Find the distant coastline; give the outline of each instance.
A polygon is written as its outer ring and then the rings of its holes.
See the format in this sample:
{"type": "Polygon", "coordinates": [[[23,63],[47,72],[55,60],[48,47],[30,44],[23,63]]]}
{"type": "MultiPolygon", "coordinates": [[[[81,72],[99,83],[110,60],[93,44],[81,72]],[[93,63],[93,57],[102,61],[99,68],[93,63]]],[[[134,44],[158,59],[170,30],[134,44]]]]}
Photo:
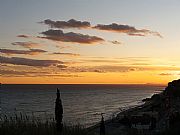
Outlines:
{"type": "MultiPolygon", "coordinates": [[[[119,112],[115,118],[111,119],[105,121],[106,130],[108,134],[130,134],[130,132],[140,135],[143,134],[159,135],[163,134],[172,135],[176,135],[180,132],[179,128],[180,120],[180,108],[179,110],[180,104],[180,79],[168,83],[168,85],[163,91],[158,94],[155,94],[151,96],[153,97],[143,99],[142,101],[145,102],[141,105],[137,106],[127,109],[121,112],[119,112]],[[154,120],[154,123],[152,123],[152,120],[154,120]],[[141,134],[138,133],[141,132],[141,134]]],[[[87,129],[91,132],[97,132],[101,129],[99,129],[99,124],[95,125],[87,129]]]]}

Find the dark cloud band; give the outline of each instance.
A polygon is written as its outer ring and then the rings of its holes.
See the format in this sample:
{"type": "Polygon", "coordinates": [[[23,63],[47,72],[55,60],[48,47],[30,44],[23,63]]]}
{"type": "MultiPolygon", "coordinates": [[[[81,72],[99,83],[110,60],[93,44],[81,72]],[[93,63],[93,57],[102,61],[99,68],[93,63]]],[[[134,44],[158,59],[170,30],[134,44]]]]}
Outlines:
{"type": "Polygon", "coordinates": [[[114,32],[125,33],[130,36],[141,36],[152,35],[157,36],[162,38],[161,34],[155,31],[153,31],[146,29],[136,29],[135,27],[127,25],[114,23],[108,25],[104,24],[99,24],[93,27],[94,26],[91,26],[90,22],[84,21],[78,21],[74,19],[70,19],[69,21],[53,21],[49,19],[42,21],[41,23],[48,25],[52,28],[65,28],[63,29],[68,28],[90,28],[100,30],[112,31],[114,32]]]}
{"type": "Polygon", "coordinates": [[[64,62],[56,60],[42,60],[32,59],[17,57],[6,57],[0,56],[0,59],[1,63],[7,64],[22,65],[28,66],[43,67],[55,66],[57,67],[59,65],[64,65],[65,67],[64,62]]]}
{"type": "Polygon", "coordinates": [[[121,33],[125,33],[131,36],[145,36],[150,34],[155,36],[162,37],[160,34],[160,33],[152,31],[145,29],[137,29],[134,27],[128,25],[124,25],[113,23],[108,25],[99,24],[93,27],[95,29],[101,30],[110,31],[121,33]]]}
{"type": "Polygon", "coordinates": [[[90,27],[90,23],[86,21],[78,21],[74,19],[71,19],[67,21],[53,21],[49,19],[47,19],[42,22],[41,23],[48,25],[52,28],[89,28],[90,27]]]}
{"type": "Polygon", "coordinates": [[[18,54],[31,55],[36,55],[47,52],[47,51],[39,49],[35,49],[23,50],[18,50],[4,49],[0,49],[0,53],[3,53],[9,55],[18,54]]]}
{"type": "Polygon", "coordinates": [[[83,34],[71,32],[67,33],[65,33],[61,30],[54,30],[50,29],[50,30],[40,33],[42,34],[46,37],[40,37],[38,38],[43,38],[56,41],[67,42],[81,43],[84,44],[91,44],[101,42],[105,40],[101,38],[96,36],[83,35],[83,34]]]}
{"type": "Polygon", "coordinates": [[[23,35],[17,35],[17,37],[25,38],[29,38],[29,36],[27,35],[21,34],[23,35]]]}

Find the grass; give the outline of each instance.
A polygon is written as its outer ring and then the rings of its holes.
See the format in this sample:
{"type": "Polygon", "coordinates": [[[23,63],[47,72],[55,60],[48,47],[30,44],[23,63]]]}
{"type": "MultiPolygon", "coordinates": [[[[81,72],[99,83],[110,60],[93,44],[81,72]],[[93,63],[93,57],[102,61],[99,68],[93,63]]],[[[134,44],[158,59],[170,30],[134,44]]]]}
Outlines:
{"type": "MultiPolygon", "coordinates": [[[[42,120],[38,119],[37,117],[24,115],[20,113],[19,115],[15,114],[14,116],[9,117],[5,115],[0,117],[0,135],[60,135],[60,134],[56,129],[56,124],[54,119],[50,119],[42,120]]],[[[82,126],[78,125],[68,125],[64,124],[62,133],[61,135],[96,135],[100,133],[97,133],[89,132],[87,129],[82,126]]],[[[180,126],[180,123],[177,123],[171,128],[165,131],[154,135],[179,135],[180,131],[179,124],[180,126]]],[[[144,133],[139,133],[137,130],[133,129],[128,129],[127,134],[128,135],[147,135],[144,133]]],[[[116,133],[112,132],[108,134],[105,135],[124,135],[121,133],[116,133]]]]}
{"type": "MultiPolygon", "coordinates": [[[[21,112],[18,116],[16,113],[13,117],[1,116],[0,119],[0,134],[3,135],[58,135],[61,133],[57,132],[55,123],[54,119],[48,120],[43,121],[38,119],[33,116],[22,115],[21,112]]],[[[79,125],[73,125],[67,126],[69,125],[64,124],[63,128],[62,135],[89,135],[88,131],[83,127],[79,125]]]]}

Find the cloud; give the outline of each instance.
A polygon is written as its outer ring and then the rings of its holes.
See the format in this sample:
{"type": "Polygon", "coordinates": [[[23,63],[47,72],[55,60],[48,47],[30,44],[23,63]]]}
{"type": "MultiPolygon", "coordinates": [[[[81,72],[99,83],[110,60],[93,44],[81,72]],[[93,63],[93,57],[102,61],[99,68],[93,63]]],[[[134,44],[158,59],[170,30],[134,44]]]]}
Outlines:
{"type": "Polygon", "coordinates": [[[40,44],[32,42],[14,42],[10,44],[14,45],[19,46],[26,48],[30,48],[42,46],[40,44]]]}
{"type": "Polygon", "coordinates": [[[17,57],[6,57],[0,56],[0,59],[1,63],[7,64],[22,65],[28,66],[43,67],[56,66],[56,67],[60,65],[64,65],[64,62],[57,60],[42,60],[32,59],[17,57]]]}
{"type": "Polygon", "coordinates": [[[0,69],[0,75],[3,77],[64,77],[62,78],[69,77],[81,77],[81,76],[74,74],[65,74],[59,73],[53,74],[48,72],[36,71],[32,71],[16,70],[8,70],[0,69]]]}
{"type": "Polygon", "coordinates": [[[36,72],[32,71],[26,71],[20,70],[22,71],[12,70],[8,70],[0,69],[0,74],[3,76],[11,76],[9,77],[16,76],[28,76],[34,74],[46,74],[49,72],[40,72],[34,71],[36,72]]]}
{"type": "Polygon", "coordinates": [[[157,32],[146,29],[136,29],[135,27],[127,25],[114,23],[108,25],[100,24],[97,25],[93,27],[94,26],[91,26],[90,22],[84,21],[78,21],[74,19],[70,19],[69,21],[53,21],[49,19],[47,19],[41,22],[42,23],[48,25],[52,28],[94,28],[100,30],[112,31],[121,33],[125,33],[131,36],[145,36],[150,34],[151,35],[157,36],[162,38],[161,34],[157,32]]]}
{"type": "Polygon", "coordinates": [[[51,54],[54,55],[60,55],[73,56],[80,56],[80,54],[70,53],[65,53],[55,52],[51,54]]]}
{"type": "Polygon", "coordinates": [[[152,62],[151,58],[147,57],[95,57],[89,56],[91,57],[85,57],[81,59],[80,58],[80,62],[98,62],[94,64],[98,65],[96,64],[99,63],[105,63],[118,64],[118,63],[122,65],[124,64],[125,65],[147,65],[148,63],[148,66],[150,62],[152,62]]]}
{"type": "Polygon", "coordinates": [[[101,42],[105,40],[101,38],[96,36],[83,35],[83,34],[71,32],[67,33],[65,33],[61,30],[54,30],[50,29],[50,30],[40,33],[46,36],[44,37],[40,37],[38,38],[43,38],[56,41],[67,42],[81,43],[84,44],[91,44],[101,42]]]}
{"type": "Polygon", "coordinates": [[[165,76],[172,76],[174,74],[170,73],[161,73],[158,75],[165,76]]]}
{"type": "Polygon", "coordinates": [[[57,65],[58,68],[62,69],[66,69],[68,67],[65,65],[57,65]]]}
{"type": "MultiPolygon", "coordinates": [[[[108,63],[110,64],[95,66],[90,66],[92,65],[87,66],[71,67],[68,68],[69,71],[74,72],[95,72],[100,73],[117,72],[122,73],[131,72],[138,71],[136,72],[152,71],[159,71],[157,72],[161,71],[161,72],[169,70],[170,71],[179,71],[180,69],[180,67],[175,67],[177,68],[173,67],[159,66],[161,67],[157,66],[153,66],[143,65],[145,66],[138,65],[140,66],[127,65],[123,64],[123,65],[108,63]]],[[[171,75],[173,74],[162,73],[157,75],[159,75],[166,76],[171,75]]],[[[94,65],[96,65],[95,63],[94,65]]]]}
{"type": "Polygon", "coordinates": [[[0,49],[0,53],[3,53],[9,55],[18,54],[31,55],[38,55],[38,54],[47,52],[47,51],[39,49],[35,49],[23,50],[18,50],[4,49],[0,49]]]}
{"type": "Polygon", "coordinates": [[[135,62],[135,63],[130,64],[133,65],[137,65],[141,66],[148,65],[152,65],[148,63],[139,62],[135,62]]]}
{"type": "Polygon", "coordinates": [[[122,61],[111,59],[85,59],[80,61],[85,62],[89,62],[102,63],[122,63],[122,61]]]}
{"type": "Polygon", "coordinates": [[[75,67],[71,69],[70,69],[73,73],[73,71],[76,72],[95,72],[100,73],[115,72],[123,72],[121,73],[128,72],[139,71],[144,70],[138,67],[125,66],[111,65],[113,66],[109,65],[103,65],[101,66],[89,66],[75,67]]]}
{"type": "Polygon", "coordinates": [[[17,35],[17,37],[25,38],[29,38],[29,36],[28,35],[20,34],[22,35],[17,35]]]}
{"type": "Polygon", "coordinates": [[[150,34],[151,35],[157,36],[162,38],[162,35],[161,37],[160,33],[152,31],[145,29],[136,29],[135,27],[127,25],[124,25],[113,23],[108,25],[99,24],[93,27],[94,28],[100,30],[111,31],[121,33],[125,33],[131,36],[145,36],[150,34]]]}
{"type": "Polygon", "coordinates": [[[89,28],[90,27],[90,23],[86,21],[78,21],[74,19],[71,19],[67,21],[53,21],[49,19],[45,20],[42,22],[41,23],[48,25],[52,28],[89,28]]]}
{"type": "Polygon", "coordinates": [[[68,49],[73,47],[71,46],[62,46],[56,45],[57,48],[64,49],[68,49]]]}
{"type": "Polygon", "coordinates": [[[102,71],[107,72],[125,72],[138,71],[142,70],[142,69],[138,67],[127,66],[123,66],[113,65],[115,66],[108,65],[104,65],[102,66],[97,66],[92,68],[96,68],[94,69],[102,71]]]}
{"type": "Polygon", "coordinates": [[[113,41],[108,41],[111,42],[113,44],[119,45],[117,44],[123,44],[120,42],[115,40],[113,41]]]}
{"type": "Polygon", "coordinates": [[[96,69],[91,72],[101,73],[105,73],[105,71],[97,69],[96,69]]]}

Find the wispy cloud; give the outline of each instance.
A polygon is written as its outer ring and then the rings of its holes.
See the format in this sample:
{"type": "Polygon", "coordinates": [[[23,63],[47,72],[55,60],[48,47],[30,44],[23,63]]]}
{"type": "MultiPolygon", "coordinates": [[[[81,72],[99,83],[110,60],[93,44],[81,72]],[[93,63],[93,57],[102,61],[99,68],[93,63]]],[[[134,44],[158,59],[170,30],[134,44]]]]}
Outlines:
{"type": "Polygon", "coordinates": [[[29,38],[29,36],[28,35],[20,34],[22,35],[17,35],[17,37],[25,38],[29,38]]]}
{"type": "Polygon", "coordinates": [[[157,32],[146,29],[136,29],[136,28],[132,26],[119,24],[113,23],[108,25],[100,24],[99,24],[93,27],[94,28],[100,30],[110,31],[114,32],[123,33],[127,34],[131,36],[141,36],[152,35],[157,36],[162,38],[161,34],[157,32]]]}
{"type": "Polygon", "coordinates": [[[72,53],[65,53],[57,52],[53,52],[55,53],[51,53],[51,55],[60,55],[73,56],[80,56],[80,54],[72,53]]]}
{"type": "Polygon", "coordinates": [[[68,69],[72,71],[70,72],[95,72],[100,73],[115,72],[125,72],[138,71],[143,70],[138,67],[126,66],[111,65],[113,66],[109,65],[103,65],[101,66],[87,66],[75,67],[71,69],[68,69]]]}
{"type": "Polygon", "coordinates": [[[163,76],[172,76],[174,74],[170,73],[161,73],[158,75],[163,76]]]}
{"type": "Polygon", "coordinates": [[[123,61],[112,59],[84,59],[80,61],[83,62],[87,62],[100,63],[120,63],[123,61]]]}
{"type": "Polygon", "coordinates": [[[145,63],[141,62],[134,62],[136,63],[132,63],[131,65],[135,65],[142,66],[146,65],[150,65],[152,64],[148,63],[143,62],[145,63]]]}
{"type": "Polygon", "coordinates": [[[32,48],[42,46],[40,44],[32,42],[14,42],[10,44],[13,44],[11,45],[20,46],[26,48],[32,48]]]}
{"type": "Polygon", "coordinates": [[[58,65],[62,65],[62,67],[67,67],[63,64],[65,64],[64,62],[57,60],[43,60],[31,59],[27,58],[15,57],[6,57],[0,56],[0,59],[1,63],[7,64],[22,65],[29,66],[42,67],[46,67],[53,66],[57,67],[58,65]]]}
{"type": "Polygon", "coordinates": [[[103,41],[105,40],[101,38],[96,36],[83,35],[83,34],[71,32],[67,33],[65,33],[61,30],[54,30],[50,29],[50,30],[40,33],[46,36],[44,37],[40,37],[38,38],[43,38],[56,41],[67,42],[72,42],[76,43],[89,44],[98,43],[103,41]]]}
{"type": "MultiPolygon", "coordinates": [[[[179,71],[180,68],[174,68],[166,67],[150,66],[136,66],[126,65],[128,66],[124,65],[103,65],[101,66],[87,66],[75,67],[71,69],[68,70],[71,70],[73,72],[95,72],[99,73],[116,72],[123,73],[127,72],[131,72],[138,71],[138,72],[145,71],[159,71],[157,72],[164,71],[168,71],[166,70],[173,71],[179,71]]],[[[173,74],[161,73],[163,74],[158,74],[164,76],[172,75],[173,74]]]]}
{"type": "Polygon", "coordinates": [[[90,23],[86,21],[78,21],[74,19],[71,19],[67,21],[53,21],[49,19],[47,19],[39,23],[42,23],[47,25],[51,27],[52,28],[89,28],[90,27],[90,23]]]}
{"type": "Polygon", "coordinates": [[[31,55],[36,55],[47,52],[47,51],[39,49],[35,49],[23,50],[19,50],[5,49],[0,49],[0,53],[3,53],[9,55],[18,54],[31,55]]]}
{"type": "Polygon", "coordinates": [[[12,76],[10,77],[15,76],[28,76],[36,74],[48,74],[48,72],[43,72],[37,71],[39,72],[35,71],[28,71],[20,70],[22,71],[14,70],[8,70],[0,69],[0,74],[3,76],[12,76]]]}
{"type": "Polygon", "coordinates": [[[120,42],[115,40],[113,41],[108,41],[111,43],[116,45],[123,44],[120,42]]]}
{"type": "Polygon", "coordinates": [[[54,73],[38,71],[28,71],[20,70],[22,71],[16,70],[8,70],[0,69],[0,75],[3,77],[53,77],[64,78],[68,77],[66,78],[71,77],[82,77],[80,76],[75,74],[71,74],[57,73],[54,74],[54,73]]]}

